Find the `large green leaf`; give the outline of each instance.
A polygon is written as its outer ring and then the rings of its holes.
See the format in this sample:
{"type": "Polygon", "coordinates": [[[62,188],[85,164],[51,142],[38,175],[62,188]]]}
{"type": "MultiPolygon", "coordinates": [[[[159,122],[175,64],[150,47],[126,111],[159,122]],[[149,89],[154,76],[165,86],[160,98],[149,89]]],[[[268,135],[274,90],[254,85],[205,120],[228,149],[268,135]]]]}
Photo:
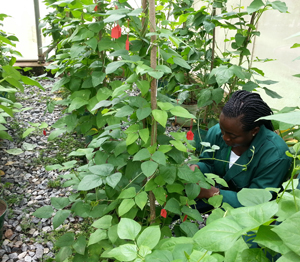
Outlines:
{"type": "Polygon", "coordinates": [[[273,228],[272,230],[283,240],[285,245],[288,247],[299,256],[300,256],[300,244],[299,246],[300,240],[300,230],[299,223],[300,215],[300,211],[298,211],[298,212],[294,214],[279,225],[273,228]]]}
{"type": "Polygon", "coordinates": [[[136,191],[135,187],[129,187],[129,188],[122,190],[119,196],[117,197],[121,199],[128,198],[132,198],[136,196],[136,191]]]}
{"type": "Polygon", "coordinates": [[[203,221],[203,219],[201,215],[197,209],[194,209],[187,206],[183,206],[181,210],[182,212],[183,213],[196,220],[197,221],[203,221]]]}
{"type": "Polygon", "coordinates": [[[57,239],[55,243],[55,246],[59,247],[72,246],[74,242],[74,240],[75,234],[70,232],[69,232],[67,233],[66,233],[57,239]]]}
{"type": "Polygon", "coordinates": [[[59,210],[64,208],[70,204],[70,201],[68,197],[51,197],[51,205],[55,208],[59,210]]]}
{"type": "Polygon", "coordinates": [[[57,211],[54,217],[53,216],[53,220],[52,222],[53,224],[53,228],[55,229],[62,224],[71,213],[71,210],[61,210],[57,211]]]}
{"type": "Polygon", "coordinates": [[[272,199],[272,194],[268,191],[264,189],[263,189],[245,188],[238,192],[237,196],[240,203],[244,206],[253,206],[268,202],[268,201],[272,199]]]}
{"type": "Polygon", "coordinates": [[[164,127],[166,127],[167,119],[168,119],[168,115],[166,111],[163,111],[158,109],[154,109],[152,112],[152,114],[155,120],[164,127]]]}
{"type": "Polygon", "coordinates": [[[250,14],[257,11],[263,6],[265,5],[262,0],[255,0],[247,7],[247,11],[249,15],[250,14]]]}
{"type": "Polygon", "coordinates": [[[135,202],[138,207],[142,210],[147,203],[148,201],[148,196],[146,192],[144,191],[142,191],[142,192],[136,195],[135,198],[135,202]]]}
{"type": "Polygon", "coordinates": [[[118,213],[120,217],[122,216],[131,210],[131,209],[135,204],[134,200],[132,199],[124,199],[121,203],[118,209],[118,213]]]}
{"type": "Polygon", "coordinates": [[[180,228],[185,232],[188,237],[192,237],[196,234],[195,233],[199,231],[199,230],[196,223],[193,223],[186,221],[180,224],[180,228]]]}
{"type": "Polygon", "coordinates": [[[174,115],[175,116],[177,116],[185,118],[194,118],[196,117],[189,112],[189,111],[184,108],[180,106],[176,106],[171,109],[170,108],[170,113],[174,115]]]}
{"type": "MultiPolygon", "coordinates": [[[[155,262],[153,261],[160,262],[170,262],[174,261],[173,255],[172,255],[171,251],[167,250],[154,250],[151,254],[146,256],[145,261],[146,262],[155,262]]],[[[177,262],[179,262],[178,260],[177,262]]]]}
{"type": "Polygon", "coordinates": [[[134,155],[133,160],[134,161],[140,161],[148,159],[150,159],[151,155],[148,149],[146,148],[144,148],[140,150],[134,155]]]}
{"type": "Polygon", "coordinates": [[[110,215],[106,215],[97,220],[92,223],[94,224],[90,225],[96,228],[107,229],[110,227],[111,227],[112,223],[112,216],[110,215]]]}
{"type": "Polygon", "coordinates": [[[101,178],[97,175],[87,175],[83,177],[83,178],[80,182],[77,189],[79,190],[86,191],[93,189],[100,186],[103,182],[101,178]]]}
{"type": "Polygon", "coordinates": [[[104,23],[108,23],[117,21],[121,19],[127,15],[121,14],[113,14],[111,15],[107,18],[103,20],[104,23]]]}
{"type": "Polygon", "coordinates": [[[181,214],[180,205],[180,203],[174,198],[172,198],[168,200],[166,204],[165,209],[173,213],[177,214],[181,214]]]}
{"type": "Polygon", "coordinates": [[[95,87],[101,84],[105,78],[106,76],[107,75],[103,72],[99,71],[94,71],[92,74],[92,83],[93,87],[95,87]]]}
{"type": "Polygon", "coordinates": [[[160,166],[159,168],[159,172],[162,177],[163,177],[164,181],[168,183],[169,184],[173,184],[176,178],[176,168],[175,166],[171,166],[167,165],[169,166],[160,166]]]}
{"type": "Polygon", "coordinates": [[[135,240],[135,239],[141,230],[141,225],[137,222],[131,219],[125,218],[121,218],[121,220],[118,225],[118,229],[117,231],[119,238],[124,239],[135,240]]]}
{"type": "Polygon", "coordinates": [[[138,261],[140,260],[135,260],[137,256],[137,249],[136,245],[132,244],[124,244],[110,250],[106,253],[104,257],[106,256],[109,257],[113,257],[117,259],[117,261],[138,261]]]}
{"type": "Polygon", "coordinates": [[[189,183],[185,185],[185,191],[189,199],[195,199],[200,193],[200,186],[196,183],[189,183]]]}
{"type": "Polygon", "coordinates": [[[166,157],[164,153],[159,151],[156,151],[151,157],[152,160],[161,165],[166,165],[166,157]]]}
{"type": "Polygon", "coordinates": [[[78,109],[83,106],[88,104],[88,101],[80,97],[77,97],[73,99],[69,107],[68,112],[72,112],[74,110],[78,109]]]}
{"type": "Polygon", "coordinates": [[[283,13],[286,13],[288,9],[288,7],[287,7],[285,2],[279,1],[274,1],[270,3],[273,9],[275,9],[283,13]]]}
{"type": "Polygon", "coordinates": [[[257,234],[254,240],[254,242],[258,243],[259,245],[264,246],[273,250],[279,253],[284,254],[290,251],[290,248],[288,248],[280,237],[273,231],[271,230],[275,227],[273,226],[265,226],[263,225],[259,227],[257,234]]]}
{"type": "Polygon", "coordinates": [[[246,249],[241,253],[241,257],[243,262],[253,262],[251,261],[260,262],[268,262],[270,261],[266,256],[265,252],[260,248],[252,248],[250,249],[246,249]]]}
{"type": "Polygon", "coordinates": [[[4,149],[5,153],[6,151],[8,154],[17,155],[22,154],[24,151],[22,149],[18,148],[15,148],[11,149],[6,149],[8,150],[4,149]]]}
{"type": "Polygon", "coordinates": [[[93,233],[91,234],[89,239],[88,246],[89,246],[101,241],[102,240],[107,239],[107,231],[102,229],[98,229],[93,233]]]}
{"type": "Polygon", "coordinates": [[[106,70],[106,74],[110,74],[115,72],[117,69],[125,64],[125,62],[121,61],[114,61],[116,62],[112,62],[107,65],[106,70]]]}
{"type": "Polygon", "coordinates": [[[275,215],[278,210],[278,204],[274,201],[272,201],[255,206],[245,207],[237,209],[231,210],[231,215],[235,221],[240,224],[243,228],[253,229],[267,222],[275,215]]]}
{"type": "Polygon", "coordinates": [[[232,247],[225,252],[225,258],[224,262],[231,262],[233,261],[238,262],[242,262],[241,254],[244,250],[249,248],[243,239],[244,238],[240,238],[234,243],[232,247]]]}
{"type": "Polygon", "coordinates": [[[230,217],[225,217],[214,221],[196,233],[193,238],[196,243],[201,247],[207,250],[219,252],[220,251],[227,251],[244,232],[245,234],[247,230],[243,229],[237,222],[230,217]]]}
{"type": "Polygon", "coordinates": [[[128,105],[126,105],[124,106],[119,109],[118,110],[116,114],[115,113],[115,117],[126,117],[124,116],[129,117],[134,111],[134,109],[128,105]]]}
{"type": "Polygon", "coordinates": [[[158,168],[158,164],[156,162],[150,161],[145,161],[147,162],[143,162],[141,165],[142,172],[146,175],[145,176],[149,177],[154,174],[154,173],[157,169],[158,168]]]}
{"type": "Polygon", "coordinates": [[[106,183],[113,188],[115,188],[120,181],[122,177],[122,174],[120,172],[116,172],[118,173],[115,173],[111,175],[106,178],[106,183]]]}
{"type": "Polygon", "coordinates": [[[189,69],[191,68],[189,64],[182,58],[178,57],[174,57],[173,59],[174,63],[184,68],[189,69]]]}
{"type": "Polygon", "coordinates": [[[146,246],[152,249],[157,245],[159,241],[161,236],[161,232],[160,231],[159,226],[152,226],[147,228],[140,234],[140,235],[137,240],[137,244],[139,247],[144,246],[146,246]]]}
{"type": "Polygon", "coordinates": [[[259,118],[259,119],[263,119],[274,120],[290,124],[296,125],[300,125],[300,111],[295,111],[293,112],[286,113],[280,114],[276,114],[264,117],[259,118]]]}
{"type": "Polygon", "coordinates": [[[79,236],[75,243],[73,245],[74,250],[79,254],[84,255],[85,253],[86,244],[86,240],[84,236],[82,235],[80,236],[79,236]]]}
{"type": "Polygon", "coordinates": [[[114,168],[115,167],[111,164],[104,164],[100,165],[96,165],[89,167],[89,171],[93,173],[94,174],[101,176],[106,176],[110,175],[114,168]]]}
{"type": "Polygon", "coordinates": [[[42,90],[45,91],[45,90],[41,85],[40,83],[30,78],[25,76],[21,76],[21,80],[22,80],[24,84],[34,86],[36,86],[42,90]]]}
{"type": "Polygon", "coordinates": [[[33,216],[35,216],[39,218],[50,218],[52,215],[54,211],[52,207],[50,206],[44,206],[36,210],[33,214],[33,216]]]}

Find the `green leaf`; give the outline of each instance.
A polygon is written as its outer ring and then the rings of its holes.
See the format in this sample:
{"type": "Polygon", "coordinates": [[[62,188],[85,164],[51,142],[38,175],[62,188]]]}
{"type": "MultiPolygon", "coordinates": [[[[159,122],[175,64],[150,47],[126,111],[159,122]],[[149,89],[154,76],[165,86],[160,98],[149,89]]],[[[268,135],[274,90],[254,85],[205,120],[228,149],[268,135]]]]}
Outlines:
{"type": "Polygon", "coordinates": [[[9,150],[4,149],[4,152],[5,150],[8,154],[17,155],[22,154],[23,153],[22,149],[18,148],[15,148],[11,149],[7,149],[9,150]]]}
{"type": "Polygon", "coordinates": [[[242,261],[253,261],[253,258],[255,258],[255,261],[260,262],[270,262],[270,261],[266,256],[265,252],[262,249],[258,248],[253,248],[249,249],[245,249],[241,254],[241,257],[242,261]]]}
{"type": "Polygon", "coordinates": [[[296,48],[300,47],[300,44],[296,43],[290,48],[296,48]]]}
{"type": "Polygon", "coordinates": [[[119,199],[128,198],[132,198],[136,196],[136,191],[135,187],[129,187],[129,188],[122,190],[119,196],[118,197],[119,199]]]}
{"type": "Polygon", "coordinates": [[[148,159],[150,159],[151,155],[148,149],[146,148],[144,148],[142,149],[136,153],[134,157],[133,156],[133,161],[140,161],[148,159]]]}
{"type": "Polygon", "coordinates": [[[89,167],[89,171],[99,176],[109,176],[114,169],[114,166],[111,164],[103,164],[101,165],[96,165],[89,167]]]}
{"type": "Polygon", "coordinates": [[[196,223],[193,223],[186,221],[180,224],[180,228],[187,234],[187,237],[192,237],[196,234],[195,233],[199,231],[198,227],[197,227],[196,223]]]}
{"type": "Polygon", "coordinates": [[[159,169],[159,174],[163,177],[164,181],[168,183],[169,184],[173,184],[176,178],[176,167],[172,166],[160,166],[159,169]]]}
{"type": "Polygon", "coordinates": [[[159,151],[156,151],[151,157],[152,160],[161,165],[166,165],[166,157],[164,153],[159,151]]]}
{"type": "Polygon", "coordinates": [[[142,192],[136,195],[135,198],[135,202],[138,207],[142,210],[147,203],[148,201],[148,196],[146,192],[142,191],[142,192]]]}
{"type": "Polygon", "coordinates": [[[201,215],[197,209],[194,209],[187,206],[183,206],[181,210],[181,212],[196,220],[197,221],[203,221],[203,219],[201,215]]]}
{"type": "Polygon", "coordinates": [[[73,245],[74,250],[79,254],[84,255],[85,253],[86,244],[86,240],[84,236],[82,235],[80,236],[79,236],[77,240],[73,245]]]}
{"type": "Polygon", "coordinates": [[[264,246],[273,250],[279,253],[284,254],[289,252],[290,250],[284,243],[282,239],[273,231],[271,230],[275,227],[271,226],[265,226],[263,225],[259,227],[257,234],[254,240],[254,242],[258,243],[260,245],[264,246]]]}
{"type": "Polygon", "coordinates": [[[154,173],[157,169],[158,168],[158,164],[152,161],[145,161],[147,162],[143,162],[141,165],[142,172],[146,175],[145,176],[149,177],[154,174],[154,173]]]}
{"type": "Polygon", "coordinates": [[[134,261],[138,262],[140,260],[135,260],[137,256],[137,249],[136,245],[132,244],[125,244],[115,248],[114,248],[107,253],[108,258],[109,257],[113,257],[117,259],[117,261],[134,261]]]}
{"type": "Polygon", "coordinates": [[[116,62],[112,62],[107,65],[106,70],[106,74],[110,74],[115,72],[117,69],[125,64],[125,62],[121,61],[114,61],[116,62]]]}
{"type": "Polygon", "coordinates": [[[117,21],[121,19],[127,15],[121,14],[114,14],[112,15],[111,15],[107,18],[103,20],[104,23],[108,23],[117,21]]]}
{"type": "Polygon", "coordinates": [[[288,9],[288,7],[287,7],[285,2],[279,1],[273,1],[275,2],[271,2],[271,4],[272,8],[281,12],[282,13],[286,13],[288,9]]]}
{"type": "Polygon", "coordinates": [[[150,248],[151,249],[152,249],[157,245],[159,241],[161,236],[161,232],[160,231],[159,226],[151,226],[147,228],[140,234],[140,235],[137,240],[137,243],[138,247],[145,246],[150,248]]]}
{"type": "Polygon", "coordinates": [[[189,112],[189,111],[184,108],[180,106],[176,106],[171,109],[170,108],[170,113],[174,115],[175,116],[177,116],[187,118],[194,118],[196,117],[189,112]]]}
{"type": "Polygon", "coordinates": [[[73,99],[68,109],[69,114],[70,113],[74,110],[78,109],[83,106],[88,104],[88,101],[80,97],[77,97],[73,99]]]}
{"type": "Polygon", "coordinates": [[[101,241],[102,240],[107,239],[107,231],[102,229],[98,229],[93,233],[91,234],[88,242],[88,246],[92,245],[101,241]]]}
{"type": "Polygon", "coordinates": [[[27,130],[23,132],[22,137],[23,138],[27,137],[30,133],[31,133],[36,129],[33,127],[27,129],[25,129],[27,130]]]}
{"type": "Polygon", "coordinates": [[[230,249],[229,248],[225,254],[225,262],[238,261],[242,261],[241,257],[241,253],[246,249],[248,249],[248,247],[243,238],[241,238],[237,240],[230,249]]]}
{"type": "Polygon", "coordinates": [[[175,148],[179,150],[179,151],[186,152],[187,152],[187,148],[186,147],[181,141],[171,140],[170,139],[170,143],[175,146],[175,148]]]}
{"type": "Polygon", "coordinates": [[[187,195],[189,199],[195,199],[200,193],[200,186],[196,183],[188,183],[190,184],[186,184],[185,189],[187,195]]]}
{"type": "Polygon", "coordinates": [[[137,109],[136,113],[138,120],[142,120],[149,116],[150,115],[152,111],[150,107],[145,107],[147,108],[141,108],[137,109]]]}
{"type": "Polygon", "coordinates": [[[129,133],[126,140],[126,144],[127,146],[133,144],[139,137],[140,136],[136,133],[129,133]]]}
{"type": "Polygon", "coordinates": [[[256,88],[258,87],[258,84],[255,83],[251,81],[249,81],[241,88],[244,90],[251,92],[256,88]]]}
{"type": "MultiPolygon", "coordinates": [[[[145,259],[145,262],[155,262],[153,261],[162,262],[175,262],[172,254],[171,251],[167,250],[154,250],[151,254],[147,255],[145,259]]],[[[175,261],[178,262],[180,261],[175,261]]]]}
{"type": "Polygon", "coordinates": [[[298,255],[300,256],[300,247],[298,243],[299,243],[300,239],[300,230],[299,225],[300,213],[298,210],[298,212],[294,214],[279,225],[275,227],[272,229],[283,241],[285,245],[298,255]]]}
{"type": "Polygon", "coordinates": [[[124,106],[119,109],[118,110],[116,114],[115,113],[115,117],[121,117],[130,116],[134,111],[134,109],[128,105],[126,105],[124,106]]]}
{"type": "Polygon", "coordinates": [[[268,202],[268,201],[272,199],[272,194],[268,191],[264,189],[244,188],[242,190],[238,192],[237,197],[240,203],[244,206],[253,206],[268,202]]]}
{"type": "Polygon", "coordinates": [[[291,112],[280,114],[276,114],[269,116],[259,118],[259,120],[262,119],[274,120],[282,122],[289,124],[295,125],[299,125],[300,123],[300,111],[293,111],[295,112],[291,112]]]}
{"type": "Polygon", "coordinates": [[[54,211],[52,207],[50,206],[44,206],[36,210],[33,214],[33,216],[35,216],[39,218],[50,218],[52,215],[54,211]]]}
{"type": "Polygon", "coordinates": [[[59,237],[55,243],[55,246],[60,247],[72,246],[74,244],[74,240],[75,234],[70,232],[66,233],[60,237],[59,237]]]}
{"type": "Polygon", "coordinates": [[[92,74],[92,83],[93,87],[95,87],[101,84],[105,78],[106,76],[107,75],[103,72],[99,71],[94,71],[92,74]]]}
{"type": "Polygon", "coordinates": [[[234,220],[230,217],[223,217],[225,218],[218,219],[201,229],[194,235],[193,239],[198,245],[207,250],[219,252],[220,251],[224,251],[228,250],[243,233],[247,232],[247,230],[243,230],[243,228],[234,220]]]}
{"type": "Polygon", "coordinates": [[[6,132],[2,130],[0,132],[0,139],[6,139],[12,141],[13,141],[13,138],[6,132]]]}
{"type": "Polygon", "coordinates": [[[146,143],[147,143],[149,139],[150,135],[149,129],[147,128],[143,128],[145,129],[139,130],[139,135],[145,144],[146,143]]]}
{"type": "Polygon", "coordinates": [[[69,246],[65,246],[61,248],[60,248],[59,252],[56,254],[55,259],[57,262],[61,262],[66,261],[66,259],[72,255],[72,250],[69,246]]]}
{"type": "Polygon", "coordinates": [[[168,200],[166,204],[165,209],[173,213],[181,215],[179,214],[181,214],[180,207],[180,203],[174,198],[172,198],[168,200]]]}
{"type": "Polygon", "coordinates": [[[267,95],[271,96],[270,97],[279,99],[283,97],[281,96],[277,93],[276,92],[265,87],[261,88],[264,89],[267,95]]]}
{"type": "Polygon", "coordinates": [[[118,225],[118,229],[117,232],[120,239],[124,239],[135,240],[135,239],[141,230],[141,225],[137,222],[131,219],[125,218],[121,218],[121,220],[118,225]]]}
{"type": "Polygon", "coordinates": [[[124,94],[125,91],[131,88],[132,87],[128,84],[127,84],[120,86],[115,89],[112,94],[113,99],[114,98],[120,95],[124,94]]]}
{"type": "Polygon", "coordinates": [[[98,43],[96,38],[92,38],[87,41],[86,42],[87,46],[88,45],[95,51],[97,47],[98,43]]]}
{"type": "Polygon", "coordinates": [[[182,67],[187,69],[191,69],[190,65],[182,58],[178,57],[174,57],[173,59],[174,63],[182,67]]]}
{"type": "Polygon", "coordinates": [[[52,220],[53,226],[54,230],[55,229],[62,224],[71,213],[71,210],[59,210],[59,212],[58,210],[53,218],[53,222],[52,220]]]}
{"type": "Polygon", "coordinates": [[[83,191],[87,191],[93,189],[102,185],[102,179],[97,175],[87,175],[83,177],[83,178],[78,185],[78,188],[76,189],[83,191]]]}
{"type": "Polygon", "coordinates": [[[70,201],[68,197],[51,197],[51,205],[55,208],[59,210],[64,208],[70,204],[70,201]]]}
{"type": "Polygon", "coordinates": [[[139,81],[136,83],[138,88],[139,88],[142,94],[142,96],[145,96],[149,90],[150,88],[150,82],[145,80],[141,80],[143,81],[139,81]]]}
{"type": "Polygon", "coordinates": [[[34,86],[36,86],[42,90],[45,91],[45,90],[41,85],[40,83],[30,78],[25,76],[21,76],[21,80],[22,80],[24,84],[34,86]]]}
{"type": "Polygon", "coordinates": [[[261,7],[265,5],[262,1],[263,0],[254,0],[247,8],[248,15],[249,14],[253,14],[251,13],[258,11],[261,7]]]}
{"type": "Polygon", "coordinates": [[[134,200],[132,199],[124,199],[121,203],[118,209],[118,213],[120,217],[127,213],[127,212],[131,210],[131,209],[135,204],[134,200]]]}
{"type": "Polygon", "coordinates": [[[113,188],[115,188],[120,181],[122,177],[122,174],[120,172],[116,172],[118,173],[115,173],[111,175],[106,178],[106,183],[113,188]]]}

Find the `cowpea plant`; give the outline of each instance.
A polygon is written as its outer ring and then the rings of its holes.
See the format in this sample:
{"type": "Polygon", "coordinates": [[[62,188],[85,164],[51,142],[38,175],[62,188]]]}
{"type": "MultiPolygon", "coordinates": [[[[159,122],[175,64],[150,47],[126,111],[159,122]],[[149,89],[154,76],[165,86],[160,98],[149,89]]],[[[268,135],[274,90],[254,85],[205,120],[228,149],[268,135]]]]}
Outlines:
{"type": "MultiPolygon", "coordinates": [[[[184,161],[189,158],[195,159],[191,153],[194,149],[184,132],[173,132],[165,134],[169,119],[176,116],[192,118],[195,117],[157,90],[157,104],[153,107],[151,95],[156,94],[150,84],[172,74],[177,66],[189,69],[192,63],[191,58],[184,51],[188,51],[185,45],[179,46],[182,40],[165,26],[168,21],[159,22],[162,26],[155,31],[147,34],[143,29],[147,24],[142,18],[149,19],[146,9],[132,9],[126,1],[120,1],[114,6],[110,2],[100,1],[96,4],[89,0],[45,0],[48,5],[56,9],[57,26],[63,30],[46,29],[58,41],[55,62],[49,68],[52,72],[63,77],[56,83],[53,90],[63,87],[69,92],[69,96],[59,103],[67,106],[64,116],[53,127],[57,129],[51,133],[50,140],[62,133],[76,131],[92,138],[87,146],[73,152],[68,156],[85,157],[88,163],[78,168],[76,160],[66,162],[62,165],[48,166],[47,170],[57,169],[62,170],[70,169],[69,173],[62,175],[65,187],[71,187],[75,190],[68,198],[51,198],[51,206],[45,206],[35,212],[35,216],[53,219],[54,230],[64,223],[69,216],[78,216],[84,218],[84,228],[78,232],[68,232],[56,241],[56,246],[60,248],[54,261],[103,261],[107,260],[130,261],[149,261],[165,259],[170,262],[180,257],[183,261],[203,258],[218,261],[224,256],[215,254],[201,246],[193,237],[199,231],[194,221],[201,221],[202,217],[197,210],[192,208],[201,188],[208,188],[219,179],[212,174],[205,176],[198,170],[191,171],[184,161]],[[150,66],[149,50],[160,46],[162,61],[155,69],[150,66]],[[168,225],[177,217],[183,221],[171,231],[168,225]],[[171,48],[173,44],[183,48],[180,52],[171,48]],[[136,96],[129,96],[132,90],[138,91],[136,96]],[[120,28],[126,31],[127,35],[120,34],[120,28]],[[150,218],[154,208],[155,218],[150,218]],[[157,121],[158,129],[152,129],[157,121]],[[149,42],[155,35],[157,40],[149,42]],[[146,234],[152,237],[146,240],[146,234]],[[155,205],[150,206],[154,199],[155,205]]],[[[238,68],[228,64],[227,69],[221,68],[212,72],[211,78],[222,79],[222,71],[230,82],[233,77],[232,70],[242,76],[238,68]]],[[[209,202],[216,208],[221,205],[229,215],[230,207],[222,202],[222,196],[215,196],[209,202]]],[[[271,5],[254,0],[250,12],[261,12],[271,5]]],[[[216,209],[210,220],[224,214],[221,209],[216,209]]],[[[177,17],[182,25],[186,14],[177,17]]],[[[209,87],[210,97],[215,92],[209,87]]],[[[191,18],[198,13],[191,12],[191,18]]],[[[243,229],[239,234],[247,234],[243,229]]]]}

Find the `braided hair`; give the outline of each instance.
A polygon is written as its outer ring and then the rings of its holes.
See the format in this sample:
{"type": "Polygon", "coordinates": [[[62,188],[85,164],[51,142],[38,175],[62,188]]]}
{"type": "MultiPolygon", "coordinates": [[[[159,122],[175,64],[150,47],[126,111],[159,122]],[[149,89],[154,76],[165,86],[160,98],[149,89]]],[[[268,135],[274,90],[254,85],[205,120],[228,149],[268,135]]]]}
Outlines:
{"type": "Polygon", "coordinates": [[[249,131],[256,127],[263,125],[270,130],[274,132],[274,128],[270,120],[262,120],[256,121],[259,117],[267,116],[273,114],[273,113],[269,106],[261,99],[260,95],[256,93],[252,93],[244,90],[236,91],[225,105],[222,110],[222,112],[226,117],[233,118],[241,116],[241,122],[243,126],[243,131],[249,131]]]}

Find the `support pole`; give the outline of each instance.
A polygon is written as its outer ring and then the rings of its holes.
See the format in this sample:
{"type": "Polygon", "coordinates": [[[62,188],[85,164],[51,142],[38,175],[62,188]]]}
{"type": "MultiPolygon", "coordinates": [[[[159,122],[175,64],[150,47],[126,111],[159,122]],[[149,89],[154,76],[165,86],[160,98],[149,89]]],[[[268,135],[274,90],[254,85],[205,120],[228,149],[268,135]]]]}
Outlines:
{"type": "Polygon", "coordinates": [[[39,5],[39,0],[34,0],[35,19],[36,31],[37,40],[38,56],[38,63],[44,63],[45,60],[44,55],[42,49],[42,42],[41,29],[39,27],[40,14],[39,5]]]}
{"type": "MultiPolygon", "coordinates": [[[[155,0],[149,0],[149,14],[150,28],[150,32],[156,32],[155,11],[155,0]]],[[[154,35],[152,36],[151,37],[151,47],[152,45],[150,57],[151,68],[156,69],[157,61],[157,55],[156,36],[154,35]]],[[[156,109],[157,107],[157,82],[155,78],[152,78],[151,83],[151,106],[152,110],[156,109]]],[[[155,206],[155,197],[152,191],[149,192],[150,210],[150,223],[154,223],[156,221],[154,221],[156,217],[155,206]]],[[[151,145],[155,145],[157,138],[157,123],[153,117],[152,118],[151,140],[151,145]]]]}

